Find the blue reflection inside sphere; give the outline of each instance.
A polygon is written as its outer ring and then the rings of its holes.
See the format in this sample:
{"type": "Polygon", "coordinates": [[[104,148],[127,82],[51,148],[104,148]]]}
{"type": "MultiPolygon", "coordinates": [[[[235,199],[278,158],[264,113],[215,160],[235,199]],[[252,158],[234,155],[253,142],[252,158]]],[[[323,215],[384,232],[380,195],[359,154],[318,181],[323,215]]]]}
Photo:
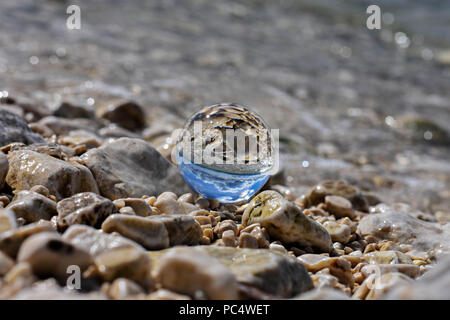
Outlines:
{"type": "Polygon", "coordinates": [[[214,170],[192,163],[188,160],[178,154],[178,162],[179,170],[188,185],[196,192],[207,198],[215,199],[223,203],[232,203],[247,200],[260,189],[264,186],[270,176],[267,172],[258,174],[235,174],[214,170]]]}

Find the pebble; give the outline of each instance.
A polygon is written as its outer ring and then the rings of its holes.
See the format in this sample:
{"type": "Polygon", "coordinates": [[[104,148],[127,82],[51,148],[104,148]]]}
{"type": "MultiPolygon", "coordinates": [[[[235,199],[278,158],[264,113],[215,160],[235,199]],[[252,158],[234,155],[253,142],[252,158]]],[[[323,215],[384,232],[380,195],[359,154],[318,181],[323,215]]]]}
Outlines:
{"type": "Polygon", "coordinates": [[[199,209],[199,207],[188,202],[177,200],[176,194],[172,192],[164,192],[159,195],[157,199],[153,205],[158,209],[160,214],[175,214],[190,213],[199,209]]]}
{"type": "Polygon", "coordinates": [[[164,253],[160,259],[155,271],[156,279],[163,287],[181,294],[187,295],[193,298],[200,299],[229,300],[238,298],[238,287],[236,279],[232,272],[217,260],[206,253],[195,248],[179,247],[164,253]]]}
{"type": "Polygon", "coordinates": [[[401,273],[395,272],[384,274],[380,276],[375,275],[375,274],[371,277],[367,278],[353,295],[354,298],[360,299],[371,300],[380,299],[396,287],[404,285],[412,282],[411,278],[401,273]]]}
{"type": "Polygon", "coordinates": [[[225,220],[218,223],[217,223],[214,229],[214,233],[216,234],[218,238],[222,238],[223,233],[226,231],[231,231],[235,237],[238,233],[238,228],[235,222],[231,220],[225,220]]]}
{"type": "Polygon", "coordinates": [[[352,208],[352,205],[350,201],[345,198],[338,196],[331,196],[331,195],[325,197],[325,203],[327,211],[334,215],[336,218],[349,217],[353,219],[356,217],[356,216],[352,208]]]}
{"type": "Polygon", "coordinates": [[[39,135],[33,133],[26,123],[19,116],[4,109],[0,107],[0,148],[14,142],[21,142],[25,144],[42,143],[46,141],[39,135]]]}
{"type": "Polygon", "coordinates": [[[346,244],[350,239],[352,234],[351,229],[348,225],[342,223],[338,223],[333,221],[327,221],[323,223],[323,227],[327,230],[330,235],[333,242],[337,242],[339,243],[346,244]]]}
{"type": "Polygon", "coordinates": [[[5,181],[8,171],[9,167],[9,163],[7,158],[0,150],[0,190],[3,189],[5,181]]]}
{"type": "Polygon", "coordinates": [[[141,198],[127,198],[123,199],[119,199],[114,201],[114,205],[120,210],[123,208],[127,207],[131,207],[136,215],[144,217],[149,216],[151,216],[153,213],[151,206],[143,199],[141,198]]]}
{"type": "Polygon", "coordinates": [[[71,275],[67,273],[67,268],[72,265],[76,265],[83,271],[94,262],[91,256],[87,251],[74,246],[55,232],[41,232],[41,233],[33,235],[26,239],[21,246],[17,258],[19,262],[25,262],[29,263],[35,275],[42,278],[53,277],[65,284],[65,280],[71,275]]]}
{"type": "Polygon", "coordinates": [[[157,152],[151,145],[141,139],[121,138],[109,143],[104,144],[99,148],[92,149],[82,155],[80,159],[92,172],[97,182],[102,195],[112,200],[127,198],[139,198],[145,195],[150,195],[159,194],[169,189],[179,194],[189,192],[189,189],[175,166],[170,163],[157,152]]]}
{"type": "Polygon", "coordinates": [[[117,249],[134,248],[145,252],[144,248],[135,242],[116,234],[109,234],[88,226],[82,225],[75,225],[68,228],[63,234],[63,238],[69,241],[74,245],[88,251],[94,258],[106,252],[117,249]]]}
{"type": "Polygon", "coordinates": [[[411,281],[402,285],[398,285],[390,292],[383,297],[385,299],[399,299],[422,300],[446,300],[450,299],[450,255],[442,255],[437,261],[436,265],[429,271],[428,271],[416,281],[411,281]]]}
{"type": "Polygon", "coordinates": [[[50,220],[53,216],[57,214],[56,207],[56,202],[41,194],[33,191],[22,190],[24,191],[18,191],[12,201],[7,207],[10,210],[14,212],[16,218],[22,218],[28,223],[36,222],[42,219],[45,220],[50,220]]]}
{"type": "Polygon", "coordinates": [[[345,198],[351,202],[354,209],[364,212],[368,212],[369,208],[367,200],[355,187],[349,185],[345,182],[341,180],[326,180],[321,182],[312,188],[303,199],[302,201],[304,208],[308,208],[312,206],[316,206],[325,201],[325,197],[330,195],[335,196],[339,196],[345,198]]]}
{"type": "Polygon", "coordinates": [[[119,214],[117,215],[113,215],[106,219],[102,225],[102,230],[107,233],[116,232],[127,238],[128,238],[140,244],[148,250],[154,250],[168,248],[170,243],[168,230],[162,221],[158,220],[152,220],[142,217],[119,214]]]}
{"type": "Polygon", "coordinates": [[[58,214],[57,223],[58,229],[63,230],[67,229],[70,225],[81,224],[97,227],[100,227],[102,222],[110,215],[118,212],[112,201],[92,192],[85,192],[83,193],[79,193],[69,198],[64,199],[58,202],[56,209],[58,214]]]}
{"type": "Polygon", "coordinates": [[[117,101],[101,107],[98,110],[97,115],[99,118],[108,120],[113,123],[117,124],[126,129],[133,130],[138,130],[143,129],[146,125],[146,115],[142,107],[136,103],[132,101],[117,101]]]}
{"type": "Polygon", "coordinates": [[[115,231],[126,237],[131,239],[139,243],[149,250],[153,250],[166,248],[170,246],[183,245],[194,245],[199,243],[203,236],[202,229],[193,217],[186,215],[160,215],[143,218],[144,217],[121,215],[112,215],[102,224],[102,230],[109,233],[115,231]]]}
{"type": "Polygon", "coordinates": [[[42,232],[55,231],[54,227],[50,221],[40,220],[40,221],[33,223],[14,229],[4,232],[0,234],[0,250],[7,254],[12,258],[16,258],[18,252],[21,246],[26,239],[31,236],[42,232]]]}
{"type": "Polygon", "coordinates": [[[95,117],[94,109],[87,106],[75,104],[72,103],[67,101],[63,101],[53,112],[53,115],[57,117],[70,118],[68,119],[75,118],[86,118],[91,119],[95,117]]]}
{"type": "Polygon", "coordinates": [[[52,195],[56,196],[57,200],[61,200],[65,198],[81,192],[90,192],[99,193],[97,185],[89,169],[77,163],[66,162],[47,155],[27,150],[18,150],[8,154],[10,166],[6,180],[9,186],[15,190],[28,190],[32,187],[38,185],[42,185],[46,187],[52,195]]]}
{"type": "Polygon", "coordinates": [[[399,251],[375,251],[365,254],[364,253],[363,259],[367,262],[371,264],[412,264],[412,260],[405,254],[399,251]]]}
{"type": "Polygon", "coordinates": [[[300,208],[285,199],[277,192],[268,190],[260,193],[250,201],[249,205],[245,210],[242,220],[243,226],[247,226],[253,223],[260,223],[261,226],[266,228],[271,238],[276,239],[288,243],[295,243],[305,246],[312,246],[317,248],[322,251],[329,252],[332,248],[332,243],[330,235],[326,229],[320,224],[309,218],[302,212],[300,208]]]}
{"type": "Polygon", "coordinates": [[[411,216],[405,212],[399,211],[392,207],[384,204],[374,207],[372,213],[362,218],[358,226],[358,231],[362,236],[371,235],[381,239],[393,241],[395,243],[408,244],[417,250],[427,252],[432,257],[436,257],[450,251],[450,225],[441,225],[437,223],[428,222],[411,216]]]}
{"type": "Polygon", "coordinates": [[[361,273],[366,277],[373,273],[373,266],[376,266],[377,270],[382,274],[397,272],[404,274],[412,278],[415,278],[420,275],[420,270],[419,266],[412,264],[377,264],[375,265],[367,265],[362,267],[361,269],[361,273]]]}
{"type": "Polygon", "coordinates": [[[340,282],[353,288],[354,282],[351,267],[351,263],[345,259],[340,257],[329,257],[321,255],[315,254],[304,254],[296,258],[306,267],[309,272],[315,273],[325,268],[329,269],[330,274],[338,278],[340,282]]]}
{"type": "Polygon", "coordinates": [[[103,143],[103,139],[99,137],[95,134],[91,132],[83,130],[73,130],[75,131],[70,131],[67,135],[63,136],[58,139],[58,143],[62,145],[74,147],[80,146],[84,146],[88,149],[99,147],[103,143]]]}
{"type": "Polygon", "coordinates": [[[118,300],[133,298],[145,294],[144,290],[140,286],[134,282],[128,279],[124,278],[116,278],[107,290],[107,294],[111,299],[118,300]]]}
{"type": "Polygon", "coordinates": [[[4,209],[0,208],[0,235],[3,233],[17,228],[17,223],[14,212],[10,211],[12,210],[4,209]]]}
{"type": "Polygon", "coordinates": [[[71,119],[60,117],[51,116],[47,116],[39,121],[38,124],[49,128],[56,134],[61,136],[68,135],[70,131],[81,130],[95,133],[99,129],[100,125],[98,122],[92,119],[80,118],[71,118],[71,119]]]}
{"type": "Polygon", "coordinates": [[[126,248],[119,248],[105,252],[95,257],[95,264],[96,268],[94,272],[101,277],[104,281],[111,282],[119,278],[125,278],[135,282],[147,288],[152,287],[151,270],[151,261],[149,256],[143,251],[133,247],[126,248]]]}
{"type": "MultiPolygon", "coordinates": [[[[297,260],[289,255],[278,252],[274,250],[249,249],[213,246],[200,246],[188,249],[200,250],[217,259],[233,273],[239,283],[249,285],[268,294],[279,297],[289,298],[313,288],[313,284],[311,278],[303,265],[297,260]]],[[[150,255],[156,255],[160,256],[163,253],[175,249],[168,249],[161,252],[151,252],[150,255]]],[[[154,258],[154,263],[158,264],[158,258],[154,258]]]]}

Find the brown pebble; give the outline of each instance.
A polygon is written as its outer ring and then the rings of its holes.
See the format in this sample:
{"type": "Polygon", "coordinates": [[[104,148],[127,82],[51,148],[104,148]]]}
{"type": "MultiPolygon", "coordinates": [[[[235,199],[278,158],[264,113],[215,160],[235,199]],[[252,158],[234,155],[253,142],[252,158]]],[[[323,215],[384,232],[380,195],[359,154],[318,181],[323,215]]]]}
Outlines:
{"type": "Polygon", "coordinates": [[[241,233],[241,234],[239,237],[239,244],[238,244],[240,248],[250,248],[255,249],[259,247],[257,238],[251,234],[249,233],[241,233]]]}
{"type": "Polygon", "coordinates": [[[325,202],[327,211],[334,215],[334,216],[339,218],[344,217],[346,217],[355,218],[355,214],[352,208],[352,205],[350,201],[342,197],[338,196],[326,196],[325,198],[325,202]]]}

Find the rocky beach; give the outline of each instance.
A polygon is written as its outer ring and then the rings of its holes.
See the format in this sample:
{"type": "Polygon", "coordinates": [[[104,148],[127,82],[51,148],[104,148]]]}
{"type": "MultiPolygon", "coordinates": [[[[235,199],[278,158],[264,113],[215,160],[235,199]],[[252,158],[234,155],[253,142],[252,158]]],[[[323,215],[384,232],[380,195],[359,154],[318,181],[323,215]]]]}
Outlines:
{"type": "Polygon", "coordinates": [[[119,1],[81,1],[81,30],[66,29],[67,2],[19,0],[0,3],[0,240],[0,299],[226,300],[319,299],[450,299],[450,70],[449,5],[440,0],[429,6],[414,0],[399,1],[396,6],[378,0],[384,15],[382,30],[367,30],[365,5],[346,2],[242,0],[212,1],[132,1],[122,8],[119,1]],[[176,143],[172,136],[199,108],[223,102],[236,102],[260,114],[270,128],[279,129],[280,168],[249,201],[231,204],[203,197],[190,189],[170,155],[176,143]]]}

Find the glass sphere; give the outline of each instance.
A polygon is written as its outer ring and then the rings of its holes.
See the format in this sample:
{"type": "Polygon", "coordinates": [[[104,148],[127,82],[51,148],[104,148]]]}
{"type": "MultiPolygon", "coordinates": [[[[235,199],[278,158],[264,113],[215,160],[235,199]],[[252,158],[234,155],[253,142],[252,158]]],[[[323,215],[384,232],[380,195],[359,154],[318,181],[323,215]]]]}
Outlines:
{"type": "Polygon", "coordinates": [[[236,104],[223,103],[203,108],[194,114],[187,122],[177,141],[174,157],[181,173],[188,185],[195,191],[205,197],[215,199],[223,203],[233,203],[247,200],[254,194],[267,182],[274,164],[274,142],[270,130],[260,116],[244,107],[236,104]]]}

